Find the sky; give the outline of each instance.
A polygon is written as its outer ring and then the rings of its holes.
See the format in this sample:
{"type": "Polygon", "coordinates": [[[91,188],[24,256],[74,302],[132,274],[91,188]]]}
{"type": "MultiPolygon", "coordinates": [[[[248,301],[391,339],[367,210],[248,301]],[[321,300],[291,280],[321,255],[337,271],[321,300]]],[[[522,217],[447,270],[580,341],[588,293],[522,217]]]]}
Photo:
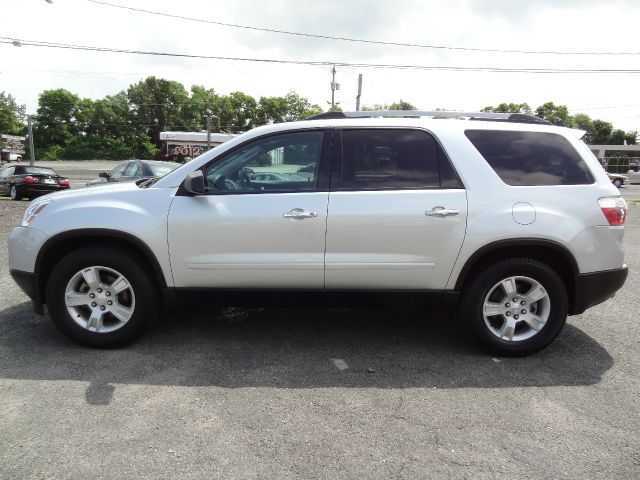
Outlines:
{"type": "MultiPolygon", "coordinates": [[[[1,23],[0,36],[10,39],[196,55],[326,62],[461,67],[572,69],[623,69],[640,71],[640,42],[636,27],[640,19],[640,1],[636,0],[265,0],[103,0],[108,3],[211,21],[326,36],[448,47],[439,49],[375,44],[289,35],[185,20],[122,9],[85,0],[0,0],[1,23]],[[463,49],[508,50],[543,52],[629,52],[637,55],[562,55],[475,51],[463,49]]],[[[255,96],[281,96],[293,91],[326,109],[331,96],[331,65],[297,65],[140,55],[11,45],[0,43],[0,90],[13,95],[31,114],[36,112],[38,95],[45,89],[64,88],[84,97],[97,98],[115,94],[150,75],[182,82],[188,90],[192,85],[202,85],[224,95],[236,90],[255,96]]],[[[442,109],[472,111],[504,102],[527,103],[534,108],[548,101],[567,106],[572,113],[583,113],[612,122],[617,129],[640,130],[640,73],[557,73],[549,74],[392,69],[337,66],[336,81],[341,85],[335,96],[344,110],[355,110],[358,74],[363,74],[362,104],[388,104],[403,99],[424,110],[442,109]]]]}

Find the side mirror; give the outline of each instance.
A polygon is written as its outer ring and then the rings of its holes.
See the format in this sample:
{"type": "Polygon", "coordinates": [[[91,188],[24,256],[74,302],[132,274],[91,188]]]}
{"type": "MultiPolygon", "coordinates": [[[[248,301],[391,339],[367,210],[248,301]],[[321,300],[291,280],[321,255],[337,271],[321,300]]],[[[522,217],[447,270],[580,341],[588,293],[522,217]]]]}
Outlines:
{"type": "Polygon", "coordinates": [[[205,193],[205,188],[203,172],[201,170],[197,170],[189,173],[186,177],[183,183],[183,188],[188,192],[194,195],[199,195],[205,193]]]}
{"type": "Polygon", "coordinates": [[[99,175],[99,177],[108,179],[109,178],[109,174],[106,172],[100,172],[99,175]]]}

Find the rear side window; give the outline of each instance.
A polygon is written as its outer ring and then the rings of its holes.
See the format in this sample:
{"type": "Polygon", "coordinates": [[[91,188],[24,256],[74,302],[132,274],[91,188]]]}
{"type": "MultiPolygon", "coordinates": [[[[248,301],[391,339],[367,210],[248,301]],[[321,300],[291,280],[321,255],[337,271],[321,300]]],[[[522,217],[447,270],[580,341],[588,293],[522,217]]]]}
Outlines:
{"type": "Polygon", "coordinates": [[[495,130],[466,130],[465,135],[504,182],[509,185],[516,186],[577,185],[594,183],[594,179],[586,164],[570,143],[563,137],[557,134],[540,132],[507,131],[495,130]]]}
{"type": "Polygon", "coordinates": [[[342,133],[342,161],[332,178],[332,189],[337,190],[417,189],[426,188],[460,188],[461,185],[454,171],[439,145],[431,135],[424,131],[395,129],[344,129],[342,133]]]}

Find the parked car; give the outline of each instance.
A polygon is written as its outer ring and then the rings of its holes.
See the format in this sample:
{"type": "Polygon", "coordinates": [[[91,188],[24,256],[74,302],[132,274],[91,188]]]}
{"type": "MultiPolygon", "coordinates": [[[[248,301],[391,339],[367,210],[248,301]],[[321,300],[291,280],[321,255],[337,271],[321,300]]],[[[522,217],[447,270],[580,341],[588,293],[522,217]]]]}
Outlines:
{"type": "Polygon", "coordinates": [[[8,240],[11,275],[32,300],[38,313],[46,303],[52,320],[69,338],[91,347],[115,347],[136,339],[162,310],[163,300],[201,298],[206,302],[292,304],[315,301],[325,304],[362,302],[373,307],[390,301],[415,306],[417,315],[428,319],[428,308],[457,309],[460,319],[490,350],[509,355],[526,355],[546,347],[561,331],[568,315],[576,315],[612,297],[628,277],[622,248],[627,205],[598,162],[572,130],[520,114],[400,111],[325,114],[306,121],[263,126],[237,137],[159,179],[53,195],[33,202],[8,240]],[[269,164],[270,171],[282,173],[308,167],[309,179],[271,184],[255,182],[250,176],[269,164]]]}
{"type": "Polygon", "coordinates": [[[179,163],[162,161],[146,160],[132,160],[120,163],[109,172],[101,172],[97,178],[86,183],[87,186],[92,186],[102,184],[109,182],[129,182],[156,177],[160,177],[165,175],[179,166],[179,163]]]}
{"type": "Polygon", "coordinates": [[[12,165],[3,170],[0,176],[0,195],[8,195],[13,200],[20,200],[24,197],[28,198],[32,198],[49,193],[67,189],[71,186],[68,179],[57,174],[53,169],[44,167],[24,165],[12,165]]]}
{"type": "Polygon", "coordinates": [[[629,181],[628,177],[623,175],[611,173],[607,173],[608,176],[612,183],[618,188],[619,188],[623,185],[629,181]]]}

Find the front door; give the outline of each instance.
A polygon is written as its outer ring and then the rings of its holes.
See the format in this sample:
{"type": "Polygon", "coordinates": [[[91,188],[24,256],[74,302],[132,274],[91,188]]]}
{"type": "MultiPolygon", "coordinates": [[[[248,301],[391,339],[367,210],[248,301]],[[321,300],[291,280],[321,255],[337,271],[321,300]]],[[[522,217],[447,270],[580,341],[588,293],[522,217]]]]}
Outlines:
{"type": "Polygon", "coordinates": [[[326,271],[326,289],[439,290],[445,288],[465,236],[467,208],[466,192],[443,151],[432,135],[422,130],[400,129],[344,129],[337,139],[335,163],[332,173],[327,230],[326,271]]]}
{"type": "Polygon", "coordinates": [[[320,289],[324,287],[324,258],[328,192],[328,173],[331,145],[331,131],[311,130],[272,135],[252,140],[217,158],[203,168],[207,193],[199,196],[177,195],[172,203],[168,220],[169,247],[175,287],[207,288],[320,289]]]}

